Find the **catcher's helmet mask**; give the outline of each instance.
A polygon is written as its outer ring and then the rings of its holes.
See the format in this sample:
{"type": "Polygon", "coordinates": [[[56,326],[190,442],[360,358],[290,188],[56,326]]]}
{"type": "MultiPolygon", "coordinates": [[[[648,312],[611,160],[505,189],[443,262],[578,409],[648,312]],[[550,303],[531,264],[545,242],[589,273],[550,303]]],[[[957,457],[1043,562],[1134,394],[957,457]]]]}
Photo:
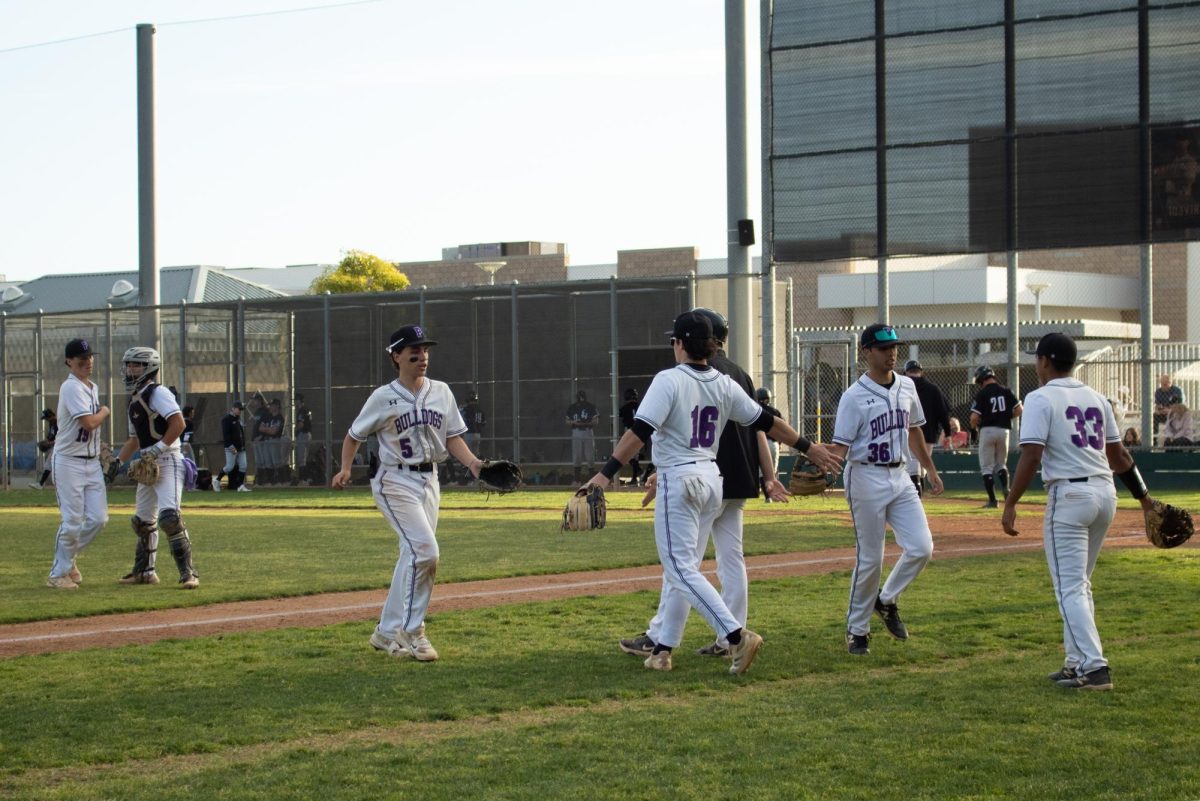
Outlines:
{"type": "Polygon", "coordinates": [[[153,348],[137,346],[126,350],[122,358],[122,379],[127,390],[137,390],[151,381],[158,375],[161,365],[161,360],[158,352],[153,348]],[[137,364],[143,366],[141,372],[137,376],[131,375],[128,368],[132,364],[137,364]]]}

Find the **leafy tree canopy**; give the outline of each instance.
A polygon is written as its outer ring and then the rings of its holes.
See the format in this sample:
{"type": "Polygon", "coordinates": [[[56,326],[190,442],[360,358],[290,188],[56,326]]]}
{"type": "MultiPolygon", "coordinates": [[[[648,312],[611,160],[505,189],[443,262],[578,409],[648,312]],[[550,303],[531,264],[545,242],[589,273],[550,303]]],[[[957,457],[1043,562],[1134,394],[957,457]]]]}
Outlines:
{"type": "Polygon", "coordinates": [[[327,291],[333,294],[372,292],[397,291],[406,289],[410,283],[408,277],[393,264],[373,254],[357,250],[349,250],[344,256],[337,266],[327,269],[312,282],[310,292],[314,294],[321,294],[327,291]]]}

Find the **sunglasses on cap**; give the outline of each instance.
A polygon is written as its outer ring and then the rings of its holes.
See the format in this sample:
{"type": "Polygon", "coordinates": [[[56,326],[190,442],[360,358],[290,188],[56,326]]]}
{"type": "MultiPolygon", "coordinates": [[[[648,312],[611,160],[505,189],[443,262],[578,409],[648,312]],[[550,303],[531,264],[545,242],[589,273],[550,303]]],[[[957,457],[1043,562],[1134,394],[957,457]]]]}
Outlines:
{"type": "Polygon", "coordinates": [[[893,327],[888,326],[875,331],[873,336],[876,343],[890,343],[898,341],[898,335],[893,327]]]}

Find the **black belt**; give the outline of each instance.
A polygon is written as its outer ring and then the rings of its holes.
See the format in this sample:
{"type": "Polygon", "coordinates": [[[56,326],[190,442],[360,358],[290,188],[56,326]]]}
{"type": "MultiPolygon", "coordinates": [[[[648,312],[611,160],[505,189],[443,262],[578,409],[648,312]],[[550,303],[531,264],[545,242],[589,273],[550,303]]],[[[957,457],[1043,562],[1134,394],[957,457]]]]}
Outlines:
{"type": "Polygon", "coordinates": [[[1084,483],[1089,481],[1089,477],[1084,477],[1070,478],[1066,480],[1070,483],[1084,483]]]}
{"type": "Polygon", "coordinates": [[[904,462],[898,461],[886,463],[872,462],[859,462],[860,465],[875,466],[894,468],[901,466],[904,462]]]}
{"type": "Polygon", "coordinates": [[[79,455],[71,454],[75,458],[89,460],[95,458],[95,456],[87,455],[79,455]]]}
{"type": "Polygon", "coordinates": [[[424,462],[426,463],[398,465],[397,467],[402,467],[412,472],[420,472],[425,473],[432,472],[434,468],[434,463],[430,462],[424,462]]]}
{"type": "Polygon", "coordinates": [[[717,461],[714,459],[707,460],[697,460],[666,466],[666,469],[682,466],[692,465],[697,464],[714,463],[717,461]]]}

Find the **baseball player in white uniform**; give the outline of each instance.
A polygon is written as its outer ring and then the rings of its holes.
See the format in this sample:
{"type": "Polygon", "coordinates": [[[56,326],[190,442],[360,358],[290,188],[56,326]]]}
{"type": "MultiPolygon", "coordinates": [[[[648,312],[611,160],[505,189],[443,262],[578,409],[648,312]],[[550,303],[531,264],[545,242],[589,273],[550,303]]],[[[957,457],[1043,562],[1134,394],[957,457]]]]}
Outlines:
{"type": "Polygon", "coordinates": [[[898,598],[932,557],[933,542],[921,500],[905,466],[908,459],[917,458],[926,471],[933,495],[941,495],[944,487],[925,444],[922,429],[925,419],[912,379],[894,372],[900,342],[893,326],[878,323],[863,330],[859,345],[868,369],[840,398],[831,449],[846,456],[844,483],[856,535],[856,564],[853,572],[847,623],[847,648],[852,655],[868,655],[872,612],[880,614],[891,637],[905,641],[909,634],[898,613],[898,598]],[[885,543],[885,528],[890,524],[902,554],[880,589],[885,543]]]}
{"type": "Polygon", "coordinates": [[[1094,619],[1094,604],[1090,578],[1117,507],[1113,475],[1115,471],[1146,510],[1153,502],[1129,453],[1124,446],[1111,407],[1105,397],[1071,375],[1078,353],[1073,339],[1060,332],[1044,335],[1036,348],[1036,372],[1042,385],[1026,397],[1020,438],[1021,454],[1002,516],[1002,527],[1010,536],[1017,536],[1015,507],[1040,466],[1047,494],[1043,525],[1044,548],[1063,624],[1065,657],[1064,666],[1047,678],[1068,689],[1111,690],[1113,685],[1094,619]]]}
{"type": "Polygon", "coordinates": [[[146,455],[154,457],[159,467],[159,479],[153,486],[138,484],[135,497],[135,513],[130,522],[137,539],[132,570],[117,581],[122,584],[158,584],[160,580],[156,572],[156,558],[160,528],[167,536],[169,546],[180,574],[179,584],[182,589],[196,589],[201,582],[193,565],[190,536],[180,513],[185,472],[179,439],[186,426],[182,412],[172,391],[156,382],[161,365],[159,353],[150,347],[136,346],[127,350],[122,357],[124,385],[131,394],[128,408],[129,436],[117,457],[123,464],[146,455]]]}
{"type": "Polygon", "coordinates": [[[652,652],[643,663],[648,669],[671,670],[671,651],[680,644],[689,606],[694,607],[728,646],[732,675],[748,671],[764,640],[759,634],[743,627],[699,569],[705,545],[722,504],[722,480],[715,461],[719,435],[728,420],[759,429],[804,451],[811,446],[781,419],[770,416],[741,386],[706,363],[717,350],[709,318],[691,310],[675,318],[671,341],[677,366],[657,374],[637,410],[634,427],[624,433],[608,463],[588,482],[605,488],[647,439],[653,438],[657,476],[655,519],[656,542],[666,581],[663,591],[672,595],[659,606],[662,616],[652,652]]]}
{"type": "Polygon", "coordinates": [[[56,589],[77,589],[83,579],[75,561],[79,554],[105,526],[108,520],[106,486],[98,458],[100,450],[98,429],[110,413],[109,408],[100,404],[97,386],[90,379],[94,362],[93,352],[87,339],[74,339],[66,344],[64,360],[71,373],[60,387],[57,416],[60,425],[52,457],[52,467],[61,521],[56,537],[55,557],[46,585],[56,589]]]}
{"type": "Polygon", "coordinates": [[[467,429],[448,384],[427,377],[431,345],[437,345],[419,325],[405,325],[392,334],[385,349],[398,374],[396,380],[374,391],[349,429],[342,446],[340,471],[332,477],[333,488],[344,489],[350,482],[352,462],[361,444],[373,433],[378,438],[380,465],[371,485],[376,504],[399,537],[400,553],[377,627],[370,637],[370,645],[393,656],[431,662],[439,657],[425,633],[425,618],[432,594],[439,555],[436,531],[440,497],[437,464],[453,454],[477,479],[481,462],[462,439],[467,429]]]}

